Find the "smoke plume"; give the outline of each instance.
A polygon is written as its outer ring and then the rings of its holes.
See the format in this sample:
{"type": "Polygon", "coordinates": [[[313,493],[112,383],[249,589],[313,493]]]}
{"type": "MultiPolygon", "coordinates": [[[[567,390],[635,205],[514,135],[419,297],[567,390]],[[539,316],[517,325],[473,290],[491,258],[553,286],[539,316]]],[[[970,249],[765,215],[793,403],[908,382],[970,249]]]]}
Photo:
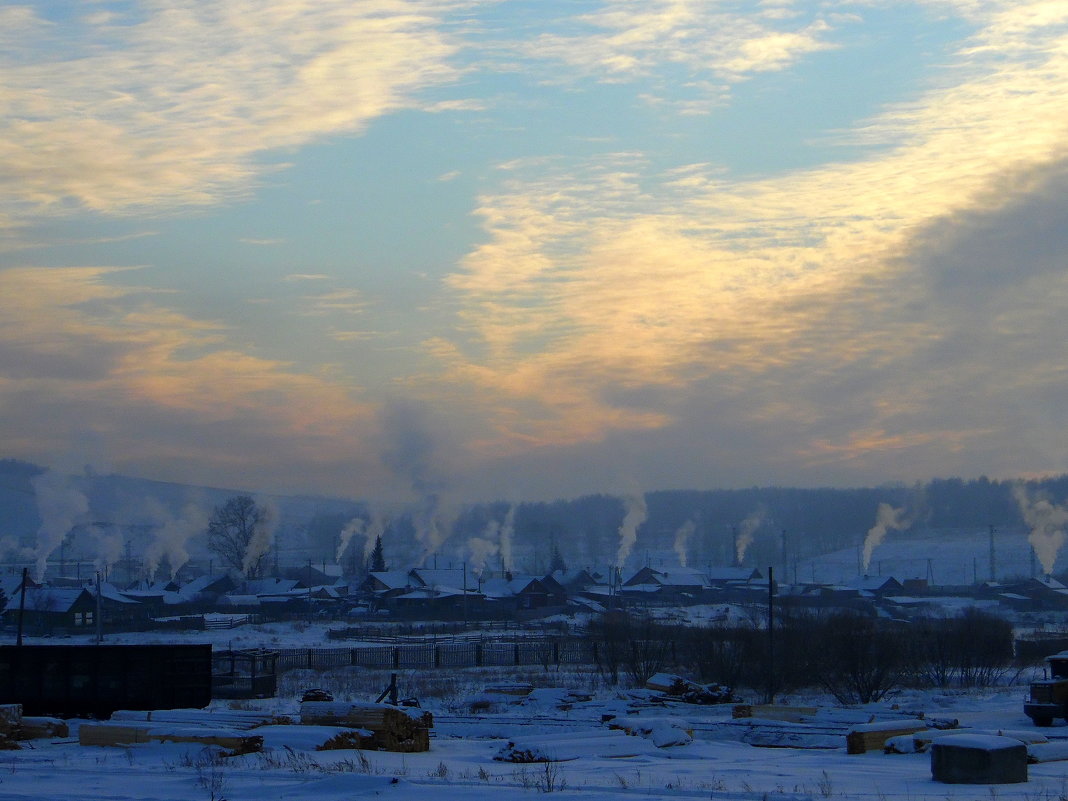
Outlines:
{"type": "Polygon", "coordinates": [[[696,529],[696,523],[692,520],[687,520],[684,524],[677,529],[674,536],[673,548],[678,558],[681,567],[687,567],[688,557],[687,543],[690,537],[696,529]]]}
{"type": "Polygon", "coordinates": [[[1028,540],[1035,554],[1042,565],[1044,574],[1049,575],[1053,572],[1059,552],[1066,540],[1065,528],[1068,523],[1068,509],[1053,503],[1045,497],[1031,498],[1024,486],[1016,486],[1013,490],[1013,494],[1026,524],[1031,530],[1028,540]]]}
{"type": "Polygon", "coordinates": [[[342,562],[342,557],[348,549],[353,538],[358,535],[364,534],[367,524],[365,519],[357,517],[350,520],[342,530],[340,534],[339,544],[336,550],[335,561],[339,566],[342,562]]]}
{"type": "Polygon", "coordinates": [[[647,510],[644,495],[638,493],[622,497],[625,513],[619,531],[619,544],[615,564],[619,568],[623,567],[636,542],[638,529],[645,520],[647,515],[647,510]]]}
{"type": "Polygon", "coordinates": [[[50,470],[34,477],[31,481],[41,522],[38,530],[34,552],[35,564],[34,579],[38,582],[43,581],[49,556],[60,546],[71,529],[89,513],[89,502],[85,495],[75,486],[70,478],[50,470]]]}
{"type": "Polygon", "coordinates": [[[503,567],[506,571],[510,571],[514,570],[514,566],[513,543],[514,525],[516,510],[516,505],[512,504],[509,508],[504,520],[500,526],[498,535],[499,543],[499,551],[503,567]]]}
{"type": "Polygon", "coordinates": [[[413,518],[416,539],[421,551],[420,561],[425,564],[428,557],[436,552],[450,532],[452,522],[442,510],[441,492],[445,483],[435,476],[434,461],[436,446],[426,423],[426,414],[422,407],[407,401],[395,401],[384,408],[382,415],[382,427],[387,444],[381,457],[383,462],[395,475],[407,481],[418,499],[413,518]]]}
{"type": "Polygon", "coordinates": [[[499,541],[500,525],[495,521],[489,521],[481,537],[470,538],[467,542],[468,562],[476,576],[481,577],[485,570],[487,561],[492,557],[498,554],[500,550],[499,541]]]}
{"type": "Polygon", "coordinates": [[[263,500],[257,504],[261,511],[246,548],[242,563],[242,571],[246,576],[255,571],[272,546],[279,519],[279,513],[277,508],[270,500],[263,500]]]}
{"type": "Polygon", "coordinates": [[[877,509],[875,525],[867,532],[863,545],[863,572],[867,574],[874,549],[880,545],[889,530],[902,531],[911,524],[906,515],[906,510],[902,508],[895,508],[886,503],[880,503],[877,509]]]}
{"type": "Polygon", "coordinates": [[[95,550],[94,567],[101,570],[117,563],[122,557],[124,543],[121,529],[113,525],[104,525],[94,524],[89,532],[95,550]]]}
{"type": "Polygon", "coordinates": [[[745,518],[739,526],[736,533],[735,548],[736,553],[735,557],[737,565],[742,565],[747,551],[754,540],[756,532],[763,522],[767,512],[766,508],[762,506],[745,518]]]}
{"type": "Polygon", "coordinates": [[[155,499],[150,499],[147,504],[147,510],[156,525],[152,540],[145,549],[143,571],[146,578],[152,578],[165,559],[169,570],[169,578],[174,578],[178,570],[188,562],[190,557],[188,546],[193,537],[203,533],[207,528],[210,514],[202,505],[191,502],[186,505],[179,516],[174,516],[171,512],[155,499]]]}

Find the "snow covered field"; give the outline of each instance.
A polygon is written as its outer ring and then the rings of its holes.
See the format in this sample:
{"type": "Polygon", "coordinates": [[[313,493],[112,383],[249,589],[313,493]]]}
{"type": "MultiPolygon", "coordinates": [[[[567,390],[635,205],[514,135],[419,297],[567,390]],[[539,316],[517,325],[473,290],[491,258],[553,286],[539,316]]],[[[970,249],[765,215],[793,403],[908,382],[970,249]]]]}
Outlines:
{"type": "MultiPolygon", "coordinates": [[[[1004,785],[949,785],[932,781],[929,753],[847,755],[844,733],[852,723],[925,715],[985,731],[1023,730],[1068,743],[1068,726],[1037,730],[1022,713],[1023,686],[971,691],[903,692],[883,704],[837,711],[821,696],[778,699],[783,703],[820,707],[824,722],[799,741],[834,746],[822,749],[757,747],[750,742],[775,740],[778,732],[799,727],[770,720],[732,719],[732,705],[651,704],[648,691],[609,688],[595,676],[536,669],[518,675],[504,671],[437,671],[438,690],[421,699],[436,721],[429,753],[400,753],[314,750],[325,738],[321,727],[280,725],[251,730],[264,737],[264,752],[224,758],[197,744],[154,744],[100,747],[78,745],[76,722],[68,739],[32,741],[21,751],[0,752],[0,799],[99,799],[141,801],[307,799],[319,801],[377,797],[445,801],[535,797],[548,791],[561,799],[711,799],[756,801],[785,799],[1017,799],[1029,801],[1068,798],[1068,761],[1030,765],[1028,783],[1004,785]],[[482,693],[486,686],[518,678],[539,687],[527,698],[482,693]],[[548,755],[555,761],[521,764],[494,758],[518,750],[548,755]],[[566,688],[585,691],[590,700],[568,696],[566,688]],[[614,723],[645,735],[610,728],[614,723]]],[[[257,701],[212,703],[216,715],[236,709],[298,715],[300,690],[318,686],[346,686],[342,670],[325,677],[304,671],[286,675],[279,698],[257,701]]],[[[277,626],[227,631],[235,645],[310,644],[323,635],[319,626],[277,626]]],[[[387,673],[351,669],[351,700],[370,701],[387,679],[387,673]]],[[[415,674],[402,674],[401,694],[421,694],[431,687],[415,674]]]]}

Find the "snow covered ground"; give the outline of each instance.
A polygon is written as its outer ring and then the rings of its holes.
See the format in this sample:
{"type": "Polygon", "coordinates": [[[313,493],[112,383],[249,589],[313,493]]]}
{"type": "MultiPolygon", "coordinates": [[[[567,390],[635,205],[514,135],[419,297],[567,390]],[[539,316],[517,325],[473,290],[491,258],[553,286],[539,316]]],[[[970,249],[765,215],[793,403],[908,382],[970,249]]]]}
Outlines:
{"type": "MultiPolygon", "coordinates": [[[[63,741],[36,740],[20,751],[0,752],[0,799],[50,799],[135,801],[308,799],[314,801],[368,798],[498,801],[503,798],[533,798],[548,791],[563,800],[702,799],[753,801],[848,799],[915,801],[922,799],[1060,799],[1068,796],[1068,761],[1030,765],[1028,783],[1011,785],[949,785],[932,781],[928,753],[847,755],[844,733],[849,723],[890,717],[951,719],[982,731],[1025,730],[1068,742],[1068,726],[1037,730],[1022,713],[1023,686],[971,691],[903,692],[885,703],[847,710],[833,709],[825,697],[780,698],[783,703],[821,707],[829,725],[800,740],[834,745],[829,749],[756,747],[748,742],[771,739],[789,723],[732,719],[732,705],[650,704],[648,692],[607,687],[594,676],[548,672],[537,668],[518,677],[539,687],[528,697],[486,694],[484,687],[517,677],[508,671],[439,671],[451,680],[450,690],[421,699],[436,719],[429,753],[399,753],[313,750],[323,737],[320,727],[276,726],[251,731],[264,735],[264,752],[224,758],[196,744],[162,744],[98,747],[78,745],[76,721],[63,741]],[[527,764],[499,761],[499,755],[525,750],[549,756],[555,761],[527,764]],[[568,696],[568,685],[593,697],[568,696]],[[615,723],[639,734],[610,728],[615,723]],[[684,744],[657,747],[673,740],[684,744]]],[[[213,702],[219,715],[233,708],[297,715],[300,689],[318,686],[316,673],[301,672],[289,678],[279,698],[248,702],[213,702]]],[[[287,632],[256,627],[241,633],[241,644],[307,643],[322,632],[313,626],[287,632]]],[[[386,674],[352,669],[352,700],[369,701],[386,674]]],[[[402,675],[402,696],[409,688],[420,676],[402,675]]]]}

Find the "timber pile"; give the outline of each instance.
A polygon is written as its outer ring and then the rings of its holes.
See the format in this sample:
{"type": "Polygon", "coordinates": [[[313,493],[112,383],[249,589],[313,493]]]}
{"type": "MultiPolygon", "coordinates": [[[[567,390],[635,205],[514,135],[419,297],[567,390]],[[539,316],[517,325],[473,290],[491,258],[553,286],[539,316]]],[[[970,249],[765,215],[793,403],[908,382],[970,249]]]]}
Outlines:
{"type": "Polygon", "coordinates": [[[69,725],[61,719],[48,717],[22,717],[17,736],[17,739],[23,740],[47,738],[69,738],[69,725]]]}
{"type": "Polygon", "coordinates": [[[21,747],[15,741],[52,737],[69,737],[69,727],[64,721],[55,718],[41,717],[23,717],[21,704],[0,704],[0,750],[17,750],[21,747]]]}
{"type": "Polygon", "coordinates": [[[292,719],[288,716],[273,715],[265,712],[234,710],[174,709],[170,710],[120,710],[113,713],[110,720],[114,722],[137,724],[145,723],[195,725],[199,726],[222,727],[233,730],[248,730],[265,725],[280,725],[292,723],[292,719]]]}
{"type": "Polygon", "coordinates": [[[819,711],[818,707],[808,707],[777,705],[765,705],[738,704],[732,708],[732,717],[736,719],[745,718],[756,718],[768,720],[775,720],[798,723],[805,722],[809,718],[816,716],[819,711]]]}
{"type": "Polygon", "coordinates": [[[348,742],[359,743],[351,747],[367,750],[380,750],[398,752],[421,752],[430,750],[429,732],[433,724],[431,713],[420,710],[383,704],[336,702],[305,702],[301,704],[300,718],[303,725],[334,725],[353,731],[353,735],[344,738],[348,742]]]}
{"type": "Polygon", "coordinates": [[[230,730],[193,726],[164,726],[154,723],[138,723],[116,724],[103,722],[99,723],[83,723],[79,728],[79,743],[83,746],[113,746],[154,742],[193,743],[204,745],[213,745],[228,749],[230,756],[262,751],[263,737],[230,730]]]}
{"type": "Polygon", "coordinates": [[[715,683],[706,685],[697,683],[676,675],[661,673],[657,673],[646,682],[646,689],[658,691],[668,696],[667,700],[680,701],[685,703],[706,705],[728,703],[733,700],[732,689],[715,683]]]}
{"type": "Polygon", "coordinates": [[[892,738],[916,733],[930,728],[927,722],[919,718],[913,719],[894,720],[875,723],[864,724],[853,727],[846,735],[847,754],[862,754],[874,750],[884,750],[887,741],[892,738]]]}

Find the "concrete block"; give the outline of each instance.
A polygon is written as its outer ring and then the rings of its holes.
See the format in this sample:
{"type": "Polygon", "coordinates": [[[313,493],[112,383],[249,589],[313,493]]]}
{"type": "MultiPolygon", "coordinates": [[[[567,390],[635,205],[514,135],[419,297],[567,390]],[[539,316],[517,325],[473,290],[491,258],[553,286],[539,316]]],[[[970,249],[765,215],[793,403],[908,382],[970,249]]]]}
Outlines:
{"type": "Polygon", "coordinates": [[[931,767],[933,780],[945,783],[976,784],[1000,784],[1019,783],[1028,781],[1027,764],[1027,747],[1017,739],[995,735],[961,734],[939,738],[931,743],[931,767]]]}

